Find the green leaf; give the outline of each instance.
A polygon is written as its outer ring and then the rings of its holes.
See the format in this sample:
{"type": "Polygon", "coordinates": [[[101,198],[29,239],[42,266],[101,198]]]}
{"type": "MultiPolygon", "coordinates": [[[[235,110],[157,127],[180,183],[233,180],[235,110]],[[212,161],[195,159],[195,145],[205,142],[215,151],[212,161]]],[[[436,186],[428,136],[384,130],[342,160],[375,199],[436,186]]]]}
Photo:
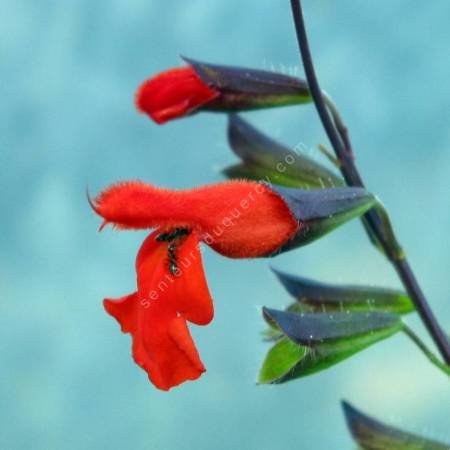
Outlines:
{"type": "Polygon", "coordinates": [[[343,180],[327,168],[304,155],[300,150],[295,151],[273,140],[259,131],[237,115],[229,115],[228,136],[229,143],[235,154],[241,158],[242,163],[224,168],[223,173],[230,178],[245,178],[255,180],[262,180],[269,183],[288,187],[303,188],[316,188],[339,187],[344,185],[343,180]]]}
{"type": "Polygon", "coordinates": [[[268,353],[259,374],[257,382],[260,384],[277,383],[293,371],[294,371],[298,363],[305,357],[309,350],[307,347],[298,345],[289,340],[289,339],[285,337],[276,342],[275,344],[268,353]]]}
{"type": "MultiPolygon", "coordinates": [[[[412,312],[415,308],[413,302],[407,294],[398,290],[368,286],[346,285],[329,284],[298,276],[292,275],[272,269],[281,283],[292,296],[304,307],[303,310],[327,312],[339,311],[343,312],[372,311],[379,311],[392,312],[400,314],[406,314],[412,312]]],[[[289,310],[295,312],[295,305],[290,305],[289,310]]]]}
{"type": "Polygon", "coordinates": [[[450,445],[431,440],[425,438],[387,425],[375,419],[364,414],[346,402],[342,402],[342,405],[348,426],[354,439],[363,449],[370,450],[448,450],[450,445]]]}
{"type": "Polygon", "coordinates": [[[391,336],[403,328],[403,324],[398,315],[380,312],[363,313],[338,313],[334,314],[314,313],[305,313],[297,314],[264,308],[264,317],[272,326],[277,327],[283,334],[269,351],[264,361],[258,377],[258,383],[282,383],[319,372],[332,366],[375,343],[391,336]]]}

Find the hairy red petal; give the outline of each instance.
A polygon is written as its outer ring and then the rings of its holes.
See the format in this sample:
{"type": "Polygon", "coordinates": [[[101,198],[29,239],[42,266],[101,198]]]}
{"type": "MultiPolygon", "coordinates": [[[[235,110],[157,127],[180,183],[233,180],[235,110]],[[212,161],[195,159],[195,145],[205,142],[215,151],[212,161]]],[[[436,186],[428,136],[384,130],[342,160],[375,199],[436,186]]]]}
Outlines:
{"type": "Polygon", "coordinates": [[[132,352],[134,361],[146,371],[151,382],[160,389],[167,390],[188,380],[196,380],[205,370],[189,331],[186,320],[203,325],[209,323],[213,316],[213,307],[203,270],[197,235],[193,231],[189,236],[180,238],[175,253],[180,269],[175,276],[169,271],[168,242],[155,240],[161,231],[156,231],[147,237],[138,253],[136,264],[138,292],[117,300],[105,299],[104,304],[105,310],[120,323],[123,332],[132,334],[132,352]]]}
{"type": "Polygon", "coordinates": [[[158,188],[139,181],[116,184],[100,194],[94,202],[95,211],[108,222],[122,228],[188,227],[197,231],[201,239],[221,254],[234,258],[263,256],[274,252],[296,233],[299,225],[283,199],[266,185],[250,181],[230,181],[189,190],[176,191],[158,188]]]}
{"type": "Polygon", "coordinates": [[[175,273],[170,273],[168,269],[168,243],[156,241],[156,237],[161,231],[155,231],[145,240],[137,256],[136,265],[138,284],[138,290],[140,298],[156,299],[167,291],[171,296],[164,301],[169,301],[180,315],[190,322],[200,325],[207,325],[213,318],[213,302],[209,291],[202,264],[202,258],[199,250],[197,233],[193,231],[177,245],[176,258],[177,269],[175,273]]]}
{"type": "Polygon", "coordinates": [[[165,71],[146,81],[140,86],[136,94],[136,107],[143,113],[147,114],[157,123],[162,124],[168,121],[191,113],[220,95],[218,92],[208,87],[198,76],[195,71],[190,65],[186,67],[176,68],[165,71]]]}
{"type": "Polygon", "coordinates": [[[123,332],[128,332],[132,334],[132,352],[135,362],[146,371],[151,382],[160,389],[167,390],[188,380],[196,380],[205,370],[197,351],[184,318],[178,316],[170,301],[166,301],[164,293],[159,300],[149,303],[139,300],[137,292],[122,299],[114,300],[108,299],[104,301],[105,310],[119,321],[123,332]]]}
{"type": "Polygon", "coordinates": [[[122,332],[127,333],[131,333],[135,332],[137,323],[136,312],[136,305],[138,302],[137,293],[134,293],[119,299],[105,299],[103,303],[105,310],[119,322],[122,332]]]}
{"type": "Polygon", "coordinates": [[[141,303],[138,307],[140,308],[139,332],[133,334],[133,357],[137,364],[143,368],[147,373],[151,382],[160,389],[167,390],[188,380],[194,380],[201,376],[205,369],[201,361],[184,318],[177,316],[175,311],[162,295],[160,299],[153,302],[146,308],[141,303]]]}

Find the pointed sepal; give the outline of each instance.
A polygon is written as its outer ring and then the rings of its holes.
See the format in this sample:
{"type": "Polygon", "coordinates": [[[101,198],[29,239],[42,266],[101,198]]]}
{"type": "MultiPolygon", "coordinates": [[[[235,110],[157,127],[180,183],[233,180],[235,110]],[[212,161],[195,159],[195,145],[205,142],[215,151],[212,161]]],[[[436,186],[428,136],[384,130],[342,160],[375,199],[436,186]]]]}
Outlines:
{"type": "Polygon", "coordinates": [[[338,188],[305,190],[283,187],[272,185],[271,189],[283,198],[293,215],[300,225],[299,229],[295,236],[282,247],[279,252],[290,250],[307,244],[319,238],[352,219],[361,216],[375,204],[375,197],[363,188],[344,187],[338,188]]]}
{"type": "Polygon", "coordinates": [[[234,152],[243,162],[226,168],[222,172],[230,178],[248,178],[288,187],[303,188],[323,188],[344,186],[344,180],[321,164],[308,157],[299,149],[293,150],[262,133],[242,118],[235,114],[230,114],[228,125],[228,139],[230,146],[234,152]]]}
{"type": "Polygon", "coordinates": [[[204,106],[204,109],[220,111],[236,111],[283,106],[310,102],[311,98],[306,81],[286,75],[269,71],[238,67],[210,64],[183,57],[184,61],[193,67],[200,79],[210,88],[221,93],[219,97],[204,106]]]}
{"type": "Polygon", "coordinates": [[[416,435],[385,424],[361,412],[347,402],[343,401],[342,406],[347,424],[354,439],[364,449],[378,449],[401,450],[409,449],[414,450],[449,450],[450,444],[445,444],[416,435]]]}
{"type": "Polygon", "coordinates": [[[305,310],[327,312],[359,312],[378,311],[391,312],[399,314],[406,314],[412,312],[415,308],[413,302],[407,294],[398,290],[379,287],[356,285],[342,285],[326,283],[321,282],[272,269],[278,279],[285,288],[305,310]]]}
{"type": "Polygon", "coordinates": [[[395,314],[379,312],[361,313],[303,313],[299,314],[271,309],[267,308],[263,308],[263,315],[266,321],[276,324],[287,337],[298,344],[309,345],[321,344],[325,342],[343,340],[351,336],[361,335],[395,327],[402,328],[402,323],[399,316],[395,314]]]}

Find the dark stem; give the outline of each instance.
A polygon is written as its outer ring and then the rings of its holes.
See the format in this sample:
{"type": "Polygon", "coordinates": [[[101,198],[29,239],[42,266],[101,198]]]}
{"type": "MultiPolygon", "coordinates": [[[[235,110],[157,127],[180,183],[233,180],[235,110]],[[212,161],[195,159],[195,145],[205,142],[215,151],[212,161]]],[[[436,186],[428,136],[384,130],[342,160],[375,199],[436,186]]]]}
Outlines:
{"type": "MultiPolygon", "coordinates": [[[[348,186],[355,186],[364,187],[363,181],[355,164],[351,147],[345,143],[350,141],[345,128],[345,135],[337,129],[328,112],[315,72],[306,32],[301,5],[301,0],[291,0],[291,5],[300,52],[309,88],[321,121],[338,159],[341,163],[340,170],[348,186]]],[[[364,215],[366,222],[395,268],[407,292],[412,299],[420,316],[433,339],[447,365],[450,365],[450,345],[447,337],[438,323],[423,293],[405,256],[399,258],[386,236],[380,215],[376,210],[372,209],[364,215]]]]}

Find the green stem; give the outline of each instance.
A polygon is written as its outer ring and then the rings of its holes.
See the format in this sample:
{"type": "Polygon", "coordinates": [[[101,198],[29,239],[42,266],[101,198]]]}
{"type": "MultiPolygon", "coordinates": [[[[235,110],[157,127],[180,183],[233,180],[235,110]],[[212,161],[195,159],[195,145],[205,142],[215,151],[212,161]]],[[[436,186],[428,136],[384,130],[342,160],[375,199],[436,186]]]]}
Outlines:
{"type": "Polygon", "coordinates": [[[429,361],[447,375],[450,376],[450,367],[443,363],[423,342],[407,325],[404,325],[403,331],[416,345],[428,359],[429,361]]]}

